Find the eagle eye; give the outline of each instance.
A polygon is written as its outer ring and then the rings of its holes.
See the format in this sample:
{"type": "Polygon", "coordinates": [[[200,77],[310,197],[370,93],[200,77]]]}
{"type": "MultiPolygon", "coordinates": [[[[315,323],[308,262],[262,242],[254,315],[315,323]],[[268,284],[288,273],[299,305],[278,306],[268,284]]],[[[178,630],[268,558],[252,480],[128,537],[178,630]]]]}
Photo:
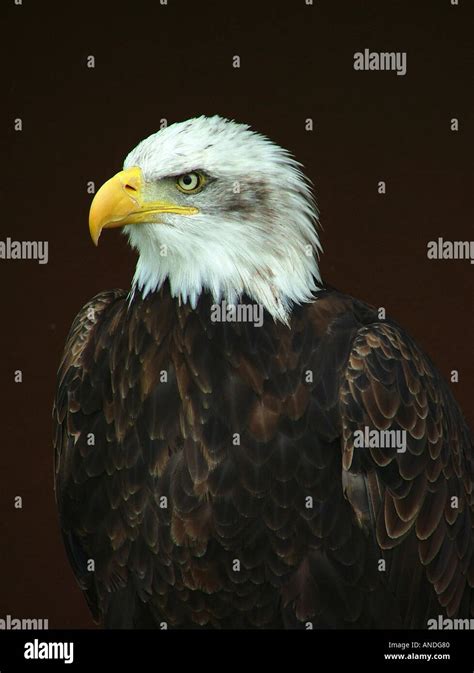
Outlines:
{"type": "Polygon", "coordinates": [[[176,181],[176,185],[179,190],[186,193],[195,193],[201,189],[205,181],[203,175],[197,172],[191,172],[178,176],[176,181]]]}

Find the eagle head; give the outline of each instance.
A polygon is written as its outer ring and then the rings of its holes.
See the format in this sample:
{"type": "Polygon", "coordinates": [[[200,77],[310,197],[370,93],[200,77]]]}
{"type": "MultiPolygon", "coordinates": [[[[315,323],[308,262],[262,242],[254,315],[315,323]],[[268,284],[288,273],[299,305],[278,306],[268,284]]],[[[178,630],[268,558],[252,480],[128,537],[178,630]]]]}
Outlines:
{"type": "Polygon", "coordinates": [[[96,245],[103,228],[122,227],[139,256],[132,286],[146,295],[158,289],[168,278],[172,294],[195,307],[202,291],[210,292],[216,302],[236,303],[244,294],[259,303],[276,319],[287,323],[292,304],[309,301],[319,282],[318,257],[320,246],[317,230],[318,214],[310,186],[298,163],[287,151],[245,125],[216,116],[203,116],[167,126],[139,143],[125,159],[124,168],[101,187],[91,205],[89,222],[91,236],[96,245]]]}

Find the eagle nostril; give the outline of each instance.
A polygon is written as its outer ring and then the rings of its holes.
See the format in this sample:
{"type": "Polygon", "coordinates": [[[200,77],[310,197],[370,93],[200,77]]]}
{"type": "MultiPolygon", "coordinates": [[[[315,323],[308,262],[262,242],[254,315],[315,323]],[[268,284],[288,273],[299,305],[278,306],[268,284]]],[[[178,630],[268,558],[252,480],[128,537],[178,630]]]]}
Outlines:
{"type": "Polygon", "coordinates": [[[128,183],[123,187],[127,190],[130,190],[135,192],[138,190],[133,186],[128,183]]]}

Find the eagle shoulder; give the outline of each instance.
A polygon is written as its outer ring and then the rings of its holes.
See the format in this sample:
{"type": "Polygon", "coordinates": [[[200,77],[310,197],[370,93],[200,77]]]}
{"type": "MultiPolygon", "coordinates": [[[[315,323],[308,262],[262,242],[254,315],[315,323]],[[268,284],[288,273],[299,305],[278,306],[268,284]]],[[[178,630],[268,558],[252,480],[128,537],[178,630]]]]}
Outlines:
{"type": "Polygon", "coordinates": [[[69,413],[78,410],[78,404],[74,393],[79,389],[85,374],[92,364],[85,356],[93,340],[96,329],[105,311],[118,300],[123,301],[128,294],[120,288],[99,293],[83,306],[74,319],[68,335],[58,370],[56,393],[53,408],[54,439],[55,455],[55,473],[57,477],[61,467],[61,455],[67,447],[64,442],[67,436],[61,430],[65,430],[65,422],[69,413]]]}

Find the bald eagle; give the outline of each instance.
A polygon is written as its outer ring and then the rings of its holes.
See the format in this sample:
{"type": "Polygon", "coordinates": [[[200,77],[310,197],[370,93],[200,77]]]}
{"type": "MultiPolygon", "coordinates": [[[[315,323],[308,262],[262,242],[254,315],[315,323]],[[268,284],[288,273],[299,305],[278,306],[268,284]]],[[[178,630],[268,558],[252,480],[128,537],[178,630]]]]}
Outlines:
{"type": "Polygon", "coordinates": [[[215,116],[175,123],[142,141],[125,159],[124,169],[105,183],[94,197],[90,211],[90,233],[95,244],[104,228],[122,227],[139,258],[130,291],[108,290],[91,299],[74,319],[60,364],[54,408],[56,496],[63,536],[70,563],[95,619],[108,628],[426,628],[429,619],[474,616],[473,497],[473,444],[466,422],[447,384],[413,340],[392,319],[380,319],[375,308],[322,284],[318,269],[318,215],[310,185],[292,155],[247,126],[215,116]]]}

